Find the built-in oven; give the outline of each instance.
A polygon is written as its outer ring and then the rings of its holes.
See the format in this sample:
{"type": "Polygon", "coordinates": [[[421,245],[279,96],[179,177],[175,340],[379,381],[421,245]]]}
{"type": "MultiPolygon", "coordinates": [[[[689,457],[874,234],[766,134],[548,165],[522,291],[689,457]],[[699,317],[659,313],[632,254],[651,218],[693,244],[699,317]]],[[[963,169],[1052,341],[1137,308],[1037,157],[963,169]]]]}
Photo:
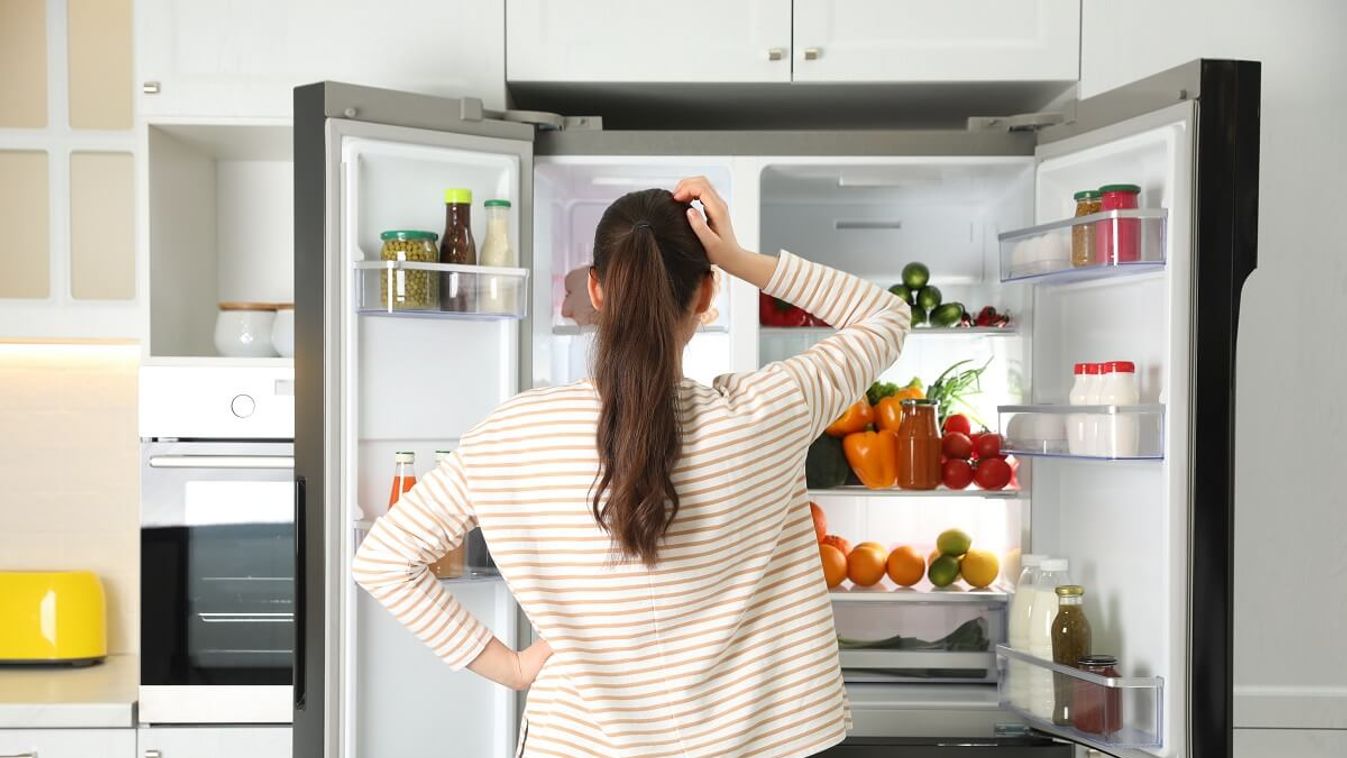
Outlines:
{"type": "Polygon", "coordinates": [[[287,385],[246,374],[222,378],[219,373],[173,372],[166,383],[163,373],[142,369],[140,662],[141,674],[138,720],[141,724],[284,723],[291,722],[296,583],[295,495],[292,433],[285,422],[287,385]],[[263,433],[277,436],[249,439],[245,435],[263,433]],[[283,417],[268,421],[271,412],[283,417]]]}

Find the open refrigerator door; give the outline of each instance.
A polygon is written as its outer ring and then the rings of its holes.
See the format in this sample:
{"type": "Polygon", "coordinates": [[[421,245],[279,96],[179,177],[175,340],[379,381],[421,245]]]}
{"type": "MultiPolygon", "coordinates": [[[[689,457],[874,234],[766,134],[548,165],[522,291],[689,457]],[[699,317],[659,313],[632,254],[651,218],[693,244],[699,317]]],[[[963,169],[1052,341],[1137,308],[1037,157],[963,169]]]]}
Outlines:
{"type": "MultiPolygon", "coordinates": [[[[332,84],[297,89],[296,98],[297,294],[297,381],[306,400],[296,419],[297,475],[304,482],[298,545],[303,614],[297,644],[295,755],[302,756],[413,755],[428,745],[454,745],[465,755],[505,755],[513,749],[518,718],[515,695],[480,678],[457,675],[352,580],[352,557],[370,523],[396,504],[395,462],[425,472],[495,406],[517,393],[528,372],[528,273],[531,254],[532,126],[474,118],[471,103],[332,84]],[[494,267],[443,262],[434,236],[457,225],[470,230],[481,251],[491,234],[506,233],[516,259],[494,267]],[[487,199],[495,202],[491,229],[481,208],[487,199]],[[470,208],[470,222],[445,221],[452,216],[470,208]]],[[[434,572],[464,606],[510,646],[519,640],[518,608],[480,540],[473,535],[434,572]]]]}

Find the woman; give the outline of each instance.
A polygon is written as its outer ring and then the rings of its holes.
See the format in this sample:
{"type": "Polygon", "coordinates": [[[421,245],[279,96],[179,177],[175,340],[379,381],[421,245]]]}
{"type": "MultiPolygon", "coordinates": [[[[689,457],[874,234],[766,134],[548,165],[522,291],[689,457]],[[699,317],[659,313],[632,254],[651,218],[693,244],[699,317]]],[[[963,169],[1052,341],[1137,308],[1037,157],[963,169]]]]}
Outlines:
{"type": "Polygon", "coordinates": [[[746,251],[736,242],[725,203],[704,178],[684,179],[673,192],[649,190],[627,194],[608,207],[597,228],[588,290],[599,317],[591,378],[571,385],[528,391],[507,402],[462,438],[460,448],[375,524],[355,558],[356,579],[448,663],[515,689],[531,688],[521,730],[520,754],[530,756],[807,756],[842,741],[851,720],[839,668],[833,620],[806,495],[804,460],[808,446],[898,356],[910,319],[902,300],[865,281],[784,253],[777,258],[746,251]],[[841,328],[804,354],[753,372],[722,376],[709,388],[681,376],[681,353],[713,297],[712,264],[841,328]],[[516,654],[464,610],[426,568],[479,524],[508,586],[544,639],[516,654]],[[707,217],[687,204],[699,199],[707,217]]]}

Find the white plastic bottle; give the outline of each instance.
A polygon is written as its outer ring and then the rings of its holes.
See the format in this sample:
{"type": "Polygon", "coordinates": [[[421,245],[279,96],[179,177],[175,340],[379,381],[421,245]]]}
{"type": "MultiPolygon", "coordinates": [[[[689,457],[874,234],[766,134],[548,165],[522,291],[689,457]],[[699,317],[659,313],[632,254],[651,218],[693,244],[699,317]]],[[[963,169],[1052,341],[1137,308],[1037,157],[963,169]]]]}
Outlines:
{"type": "MultiPolygon", "coordinates": [[[[1047,558],[1040,563],[1039,574],[1035,585],[1029,623],[1029,653],[1050,663],[1053,659],[1052,623],[1059,611],[1056,586],[1071,584],[1068,575],[1069,561],[1064,558],[1047,558]]],[[[1049,668],[1034,667],[1029,672],[1029,711],[1032,715],[1047,720],[1052,718],[1055,702],[1054,676],[1049,668]]]]}
{"type": "MultiPolygon", "coordinates": [[[[1132,413],[1119,413],[1101,419],[1097,440],[1098,454],[1113,458],[1131,458],[1139,455],[1138,418],[1132,413]]],[[[1102,378],[1099,400],[1100,405],[1131,406],[1139,403],[1139,392],[1135,364],[1130,361],[1114,361],[1107,364],[1102,378]]]]}
{"type": "MultiPolygon", "coordinates": [[[[1073,455],[1085,455],[1086,429],[1088,418],[1087,414],[1069,414],[1066,419],[1068,452],[1073,455]]],[[[1087,386],[1086,363],[1075,363],[1074,368],[1074,380],[1068,398],[1068,404],[1073,405],[1086,405],[1087,393],[1087,386]]]]}
{"type": "MultiPolygon", "coordinates": [[[[1100,393],[1102,381],[1102,372],[1104,364],[1096,363],[1085,363],[1085,369],[1083,387],[1081,395],[1083,405],[1094,406],[1100,404],[1100,393]]],[[[1082,418],[1080,452],[1075,454],[1087,456],[1099,455],[1097,442],[1100,428],[1100,417],[1098,413],[1081,414],[1082,418]]]]}
{"type": "MultiPolygon", "coordinates": [[[[1035,590],[1041,563],[1046,556],[1036,554],[1025,554],[1020,557],[1022,569],[1008,608],[1008,644],[1019,652],[1029,652],[1029,629],[1035,590]]],[[[1010,660],[1008,670],[1010,698],[1013,704],[1024,709],[1028,709],[1030,693],[1028,677],[1028,665],[1015,660],[1010,660]]]]}

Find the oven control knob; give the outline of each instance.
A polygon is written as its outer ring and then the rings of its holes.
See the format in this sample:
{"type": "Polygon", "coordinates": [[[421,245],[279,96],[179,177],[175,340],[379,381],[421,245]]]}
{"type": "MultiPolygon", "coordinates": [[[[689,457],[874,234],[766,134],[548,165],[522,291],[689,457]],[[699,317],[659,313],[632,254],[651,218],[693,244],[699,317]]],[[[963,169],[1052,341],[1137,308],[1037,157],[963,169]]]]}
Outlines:
{"type": "Polygon", "coordinates": [[[254,400],[250,395],[244,394],[239,394],[234,397],[231,402],[230,407],[231,412],[238,418],[248,418],[254,413],[256,405],[254,400]]]}

